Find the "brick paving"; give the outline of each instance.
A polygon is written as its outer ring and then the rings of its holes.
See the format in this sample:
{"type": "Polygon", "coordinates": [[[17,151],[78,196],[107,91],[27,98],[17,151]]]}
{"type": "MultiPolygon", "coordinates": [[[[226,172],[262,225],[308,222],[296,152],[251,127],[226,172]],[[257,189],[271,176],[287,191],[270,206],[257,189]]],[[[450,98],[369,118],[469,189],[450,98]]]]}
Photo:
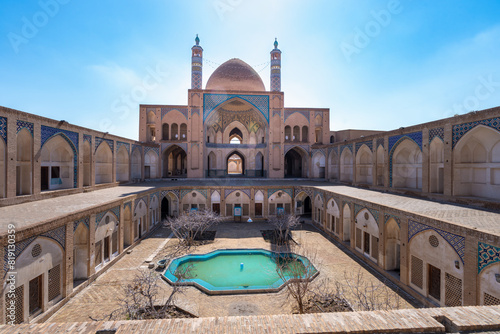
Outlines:
{"type": "MultiPolygon", "coordinates": [[[[50,318],[47,322],[81,322],[88,321],[90,315],[94,318],[101,319],[119,306],[119,300],[123,295],[123,286],[133,278],[138,269],[147,265],[144,261],[158,248],[169,234],[168,229],[160,228],[159,230],[136,246],[131,254],[127,254],[89,286],[73,298],[50,318]]],[[[288,314],[292,313],[291,304],[286,302],[286,296],[285,289],[277,293],[271,293],[240,295],[209,296],[194,287],[186,287],[182,294],[177,295],[176,304],[201,317],[257,315],[288,314]]],[[[311,259],[316,267],[320,270],[320,274],[315,280],[320,281],[327,277],[331,280],[327,284],[334,284],[335,280],[343,281],[345,272],[356,273],[359,269],[367,280],[380,283],[379,278],[374,276],[342,250],[309,225],[304,225],[304,229],[292,232],[294,239],[312,254],[311,259]]],[[[272,245],[263,239],[260,230],[270,228],[266,223],[223,223],[216,227],[217,234],[214,242],[192,248],[182,253],[207,253],[215,249],[234,248],[262,248],[272,250],[272,245]]],[[[177,240],[173,239],[155,256],[154,263],[164,257],[177,244],[177,240]]],[[[162,287],[161,298],[166,298],[171,289],[167,283],[162,281],[162,287]]],[[[400,308],[412,308],[409,302],[403,298],[398,297],[400,308]]]]}
{"type": "Polygon", "coordinates": [[[122,321],[30,324],[14,326],[4,325],[0,327],[0,334],[40,333],[63,334],[95,333],[99,330],[115,330],[111,333],[123,334],[148,333],[154,334],[159,333],[223,333],[232,334],[261,333],[361,333],[407,333],[411,332],[426,333],[464,332],[473,331],[486,333],[500,330],[500,306],[475,306],[471,307],[442,308],[410,310],[381,311],[346,313],[331,313],[296,315],[267,315],[243,317],[212,317],[192,319],[155,320],[141,321],[122,321]],[[447,328],[440,322],[439,317],[450,321],[451,326],[447,328]]]}

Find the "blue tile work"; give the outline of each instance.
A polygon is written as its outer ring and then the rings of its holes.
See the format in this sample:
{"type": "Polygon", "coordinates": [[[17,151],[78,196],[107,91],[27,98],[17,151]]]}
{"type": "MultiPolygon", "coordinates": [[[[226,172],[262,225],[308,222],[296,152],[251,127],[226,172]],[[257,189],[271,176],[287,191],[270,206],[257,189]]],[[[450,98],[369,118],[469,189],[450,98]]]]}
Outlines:
{"type": "Polygon", "coordinates": [[[3,117],[0,117],[0,136],[7,144],[7,118],[3,117]]]}
{"type": "Polygon", "coordinates": [[[392,187],[393,185],[393,155],[397,147],[400,143],[406,139],[412,140],[414,142],[419,146],[420,150],[422,150],[422,132],[416,132],[414,133],[401,135],[389,137],[389,152],[390,150],[389,157],[389,186],[392,187]]]}
{"type": "Polygon", "coordinates": [[[314,193],[314,199],[312,200],[315,200],[318,195],[319,195],[322,201],[324,202],[324,196],[322,192],[316,191],[314,193]]]}
{"type": "Polygon", "coordinates": [[[228,94],[204,94],[203,96],[204,102],[203,119],[204,123],[205,121],[213,110],[223,103],[233,98],[238,98],[243,100],[249,103],[258,109],[262,113],[268,123],[269,121],[269,95],[250,95],[228,94]]]}
{"type": "MultiPolygon", "coordinates": [[[[39,237],[45,237],[53,240],[57,242],[61,246],[63,250],[65,249],[66,233],[66,224],[60,227],[44,233],[38,236],[29,238],[16,243],[15,246],[14,256],[16,260],[20,254],[34,241],[39,237]]],[[[9,257],[7,245],[4,250],[4,277],[9,270],[8,263],[9,257]]]]}
{"type": "Polygon", "coordinates": [[[361,210],[366,209],[369,211],[376,221],[377,225],[379,225],[379,214],[378,210],[377,210],[370,208],[365,207],[358,204],[354,204],[354,214],[355,218],[361,210]]]}
{"type": "Polygon", "coordinates": [[[453,148],[464,135],[469,131],[478,125],[484,125],[492,128],[500,132],[500,118],[493,118],[489,119],[455,125],[454,125],[452,130],[453,144],[453,148]]]}
{"type": "Polygon", "coordinates": [[[414,132],[414,133],[398,135],[389,137],[389,151],[393,151],[394,148],[401,142],[405,139],[407,138],[415,142],[419,147],[422,151],[422,132],[414,132]]]}
{"type": "Polygon", "coordinates": [[[147,196],[142,196],[144,197],[136,198],[134,202],[134,207],[137,208],[138,203],[142,200],[145,204],[146,206],[147,204],[147,196]]]}
{"type": "MultiPolygon", "coordinates": [[[[165,108],[161,108],[161,118],[162,120],[164,116],[171,111],[176,110],[178,111],[185,116],[186,120],[188,119],[188,108],[186,107],[179,108],[171,107],[163,107],[165,108]]],[[[192,111],[193,112],[194,108],[192,111]]]]}
{"type": "Polygon", "coordinates": [[[365,142],[360,142],[355,144],[355,154],[357,154],[359,149],[360,149],[362,145],[367,145],[367,147],[371,150],[369,151],[373,151],[373,142],[371,141],[363,141],[365,142]]]}
{"type": "Polygon", "coordinates": [[[95,137],[95,150],[96,152],[98,148],[102,142],[107,142],[112,152],[114,152],[114,144],[113,140],[109,139],[107,139],[99,137],[95,137]]]}
{"type": "Polygon", "coordinates": [[[187,154],[187,143],[161,143],[161,151],[163,152],[168,148],[171,146],[178,146],[184,150],[187,154]]]}
{"type": "Polygon", "coordinates": [[[78,171],[78,153],[79,137],[78,133],[66,130],[63,130],[42,125],[41,128],[41,148],[43,148],[43,145],[51,138],[55,136],[59,135],[68,142],[73,152],[74,159],[73,164],[74,168],[73,169],[73,187],[77,189],[78,171]]]}
{"type": "Polygon", "coordinates": [[[118,222],[120,221],[120,205],[109,210],[96,214],[96,220],[95,229],[97,230],[99,224],[103,218],[108,212],[112,212],[115,216],[116,217],[118,222]]]}
{"type": "Polygon", "coordinates": [[[311,189],[307,188],[303,189],[304,188],[300,188],[295,190],[295,197],[301,193],[302,192],[306,193],[308,197],[309,196],[312,202],[313,199],[313,191],[311,189]]]}
{"type": "Polygon", "coordinates": [[[349,149],[351,152],[352,154],[353,152],[353,144],[344,144],[346,145],[342,145],[340,149],[340,154],[342,154],[345,148],[349,149]]]}
{"type": "Polygon", "coordinates": [[[33,137],[34,125],[33,123],[19,120],[17,120],[16,125],[17,126],[16,133],[18,133],[24,128],[28,130],[33,137]]]}
{"type": "Polygon", "coordinates": [[[378,150],[379,145],[380,146],[384,147],[384,138],[377,138],[376,143],[376,147],[378,150]]]}
{"type": "Polygon", "coordinates": [[[295,109],[289,110],[291,109],[285,109],[284,112],[285,119],[284,120],[286,121],[288,117],[295,113],[297,113],[301,114],[306,118],[309,123],[310,121],[310,112],[306,110],[299,110],[295,109]]]}
{"type": "Polygon", "coordinates": [[[128,202],[124,203],[124,211],[127,207],[131,210],[129,211],[132,211],[132,202],[128,202]]]}
{"type": "Polygon", "coordinates": [[[464,262],[465,238],[461,236],[444,231],[431,226],[430,226],[410,220],[409,219],[408,232],[408,242],[410,242],[413,237],[421,232],[428,230],[433,230],[444,238],[453,248],[459,256],[463,264],[464,262]]]}
{"type": "Polygon", "coordinates": [[[281,189],[269,189],[268,192],[268,198],[269,198],[275,193],[279,191],[281,191],[287,193],[293,200],[293,189],[283,189],[279,188],[281,189]]]}
{"type": "Polygon", "coordinates": [[[89,229],[89,227],[90,217],[87,217],[74,221],[73,232],[77,229],[79,224],[82,223],[89,229]]]}
{"type": "Polygon", "coordinates": [[[156,197],[159,202],[159,197],[160,193],[158,192],[154,193],[151,193],[149,196],[150,202],[152,201],[153,197],[156,197]]]}
{"type": "Polygon", "coordinates": [[[198,114],[200,117],[200,109],[198,108],[192,108],[191,111],[191,115],[198,114]]]}
{"type": "Polygon", "coordinates": [[[495,263],[500,262],[500,248],[482,242],[478,242],[478,275],[486,267],[491,264],[495,263]]]}
{"type": "Polygon", "coordinates": [[[134,150],[138,149],[140,153],[142,152],[141,145],[133,144],[132,145],[132,154],[134,150]]]}
{"type": "Polygon", "coordinates": [[[180,194],[179,190],[175,189],[174,190],[162,191],[161,194],[161,199],[162,199],[167,196],[168,193],[172,193],[177,199],[178,201],[179,199],[180,194]]]}
{"type": "Polygon", "coordinates": [[[438,128],[430,129],[429,132],[429,145],[435,137],[439,137],[444,143],[444,128],[442,127],[438,128]]]}
{"type": "Polygon", "coordinates": [[[336,147],[329,147],[328,150],[328,154],[330,155],[332,151],[335,152],[336,155],[338,155],[338,146],[334,146],[336,147]]]}
{"type": "Polygon", "coordinates": [[[309,154],[310,145],[300,145],[288,144],[290,145],[285,145],[285,154],[290,150],[294,148],[295,147],[299,147],[305,150],[305,152],[309,154]]]}
{"type": "Polygon", "coordinates": [[[249,189],[225,189],[224,192],[224,198],[227,198],[231,193],[236,192],[241,192],[247,195],[249,199],[250,197],[251,199],[251,190],[249,189]]]}
{"type": "Polygon", "coordinates": [[[194,189],[190,190],[184,189],[180,191],[180,199],[182,200],[183,197],[189,193],[191,193],[193,191],[199,192],[201,194],[206,198],[207,198],[207,190],[205,189],[194,189]]]}
{"type": "Polygon", "coordinates": [[[311,153],[311,157],[313,156],[318,152],[322,154],[326,159],[326,155],[324,149],[312,149],[311,153]]]}
{"type": "Polygon", "coordinates": [[[281,110],[279,109],[273,109],[272,117],[273,115],[273,117],[277,114],[280,118],[281,114],[281,110]]]}
{"type": "Polygon", "coordinates": [[[396,222],[399,227],[401,227],[400,218],[397,216],[390,214],[384,214],[384,224],[387,224],[387,221],[391,218],[393,218],[396,222]]]}
{"type": "Polygon", "coordinates": [[[154,151],[157,155],[159,158],[159,147],[151,147],[148,146],[144,147],[144,155],[145,155],[150,151],[154,151]]]}
{"type": "Polygon", "coordinates": [[[86,140],[91,146],[92,144],[92,136],[90,135],[85,134],[83,135],[83,139],[84,143],[86,140]]]}
{"type": "Polygon", "coordinates": [[[130,152],[130,144],[128,143],[123,142],[119,141],[118,140],[116,144],[117,151],[123,146],[126,148],[127,152],[131,153],[130,152]]]}

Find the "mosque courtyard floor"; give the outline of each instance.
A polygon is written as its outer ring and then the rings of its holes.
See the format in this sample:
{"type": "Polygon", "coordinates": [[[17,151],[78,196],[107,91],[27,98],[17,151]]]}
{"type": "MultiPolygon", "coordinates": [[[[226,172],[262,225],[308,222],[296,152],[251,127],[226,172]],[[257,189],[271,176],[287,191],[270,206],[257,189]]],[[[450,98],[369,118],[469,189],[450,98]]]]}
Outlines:
{"type": "MultiPolygon", "coordinates": [[[[53,315],[47,322],[81,322],[88,321],[92,318],[101,319],[119,307],[120,300],[124,295],[123,287],[127,285],[140,270],[151,270],[145,260],[154,256],[153,264],[173,252],[179,242],[174,238],[168,239],[172,235],[166,227],[160,227],[134,247],[131,253],[124,256],[90,285],[84,289],[53,315]]],[[[292,312],[291,304],[286,302],[286,293],[284,289],[277,293],[210,296],[193,287],[186,287],[181,294],[176,295],[176,304],[200,317],[287,314],[292,312]]],[[[381,276],[356,260],[345,246],[329,240],[311,225],[303,223],[301,227],[293,232],[293,238],[307,254],[312,254],[311,259],[321,272],[315,280],[330,279],[326,284],[333,286],[337,280],[344,281],[344,272],[356,274],[360,270],[367,281],[371,281],[379,284],[384,280],[381,276]]],[[[266,223],[222,223],[214,228],[217,232],[214,241],[177,252],[177,256],[187,253],[207,253],[216,249],[233,248],[260,248],[275,250],[275,246],[264,240],[260,231],[270,228],[266,223]]],[[[416,302],[401,292],[397,298],[400,309],[413,308],[416,302]]],[[[172,288],[163,280],[161,285],[161,297],[166,299],[172,288]]]]}

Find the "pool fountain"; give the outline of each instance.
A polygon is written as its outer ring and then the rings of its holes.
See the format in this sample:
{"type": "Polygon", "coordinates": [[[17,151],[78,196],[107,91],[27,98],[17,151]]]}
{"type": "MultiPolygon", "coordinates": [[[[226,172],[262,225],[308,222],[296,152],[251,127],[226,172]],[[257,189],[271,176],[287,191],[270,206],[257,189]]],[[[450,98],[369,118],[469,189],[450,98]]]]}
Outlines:
{"type": "Polygon", "coordinates": [[[228,294],[274,292],[281,290],[289,279],[312,279],[319,273],[307,258],[293,253],[279,253],[261,249],[228,249],[214,251],[207,254],[181,256],[170,263],[162,277],[170,283],[179,283],[183,285],[193,285],[208,294],[228,294]],[[277,270],[277,263],[282,264],[293,258],[294,270],[279,276],[277,270]],[[187,269],[189,273],[189,278],[178,280],[179,272],[186,272],[187,269]]]}

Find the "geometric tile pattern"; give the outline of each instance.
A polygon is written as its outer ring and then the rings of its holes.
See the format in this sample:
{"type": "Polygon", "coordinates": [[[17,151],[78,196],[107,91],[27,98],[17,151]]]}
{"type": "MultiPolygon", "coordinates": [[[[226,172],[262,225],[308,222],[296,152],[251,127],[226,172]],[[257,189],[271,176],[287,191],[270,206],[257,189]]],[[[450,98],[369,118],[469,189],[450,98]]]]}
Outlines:
{"type": "Polygon", "coordinates": [[[118,223],[120,219],[120,205],[109,210],[96,214],[96,222],[95,227],[96,231],[102,219],[108,212],[111,212],[116,216],[118,223]]]}
{"type": "Polygon", "coordinates": [[[23,121],[17,120],[17,128],[16,133],[19,133],[20,130],[24,128],[26,128],[30,133],[33,137],[33,130],[34,124],[30,122],[23,121]]]}
{"type": "Polygon", "coordinates": [[[141,148],[143,147],[141,145],[133,144],[132,144],[132,152],[137,149],[138,149],[140,153],[142,152],[141,148]]]}
{"type": "Polygon", "coordinates": [[[285,121],[286,121],[288,117],[295,113],[298,113],[302,115],[306,118],[309,123],[310,121],[310,111],[305,110],[293,109],[285,109],[284,112],[285,121]]]}
{"type": "Polygon", "coordinates": [[[334,146],[336,147],[329,147],[328,151],[329,155],[330,155],[332,151],[335,152],[336,155],[338,155],[338,146],[334,146]]]}
{"type": "Polygon", "coordinates": [[[99,137],[95,137],[95,150],[96,152],[99,146],[103,141],[107,143],[108,143],[109,146],[112,152],[114,152],[114,144],[113,140],[109,139],[107,139],[99,137]]]}
{"type": "Polygon", "coordinates": [[[281,89],[280,81],[281,82],[279,75],[277,77],[275,74],[271,74],[271,91],[280,91],[281,89]]]}
{"type": "Polygon", "coordinates": [[[373,216],[377,223],[378,226],[379,224],[379,211],[371,208],[364,207],[358,204],[354,204],[355,216],[355,218],[362,209],[367,209],[371,214],[373,216]]]}
{"type": "Polygon", "coordinates": [[[272,189],[268,190],[268,198],[269,198],[275,193],[279,191],[281,191],[286,193],[291,197],[289,198],[293,198],[293,189],[289,188],[287,189],[283,189],[279,188],[281,189],[272,189]]]}
{"type": "Polygon", "coordinates": [[[399,227],[401,227],[400,220],[400,218],[394,215],[390,214],[384,214],[384,224],[387,224],[387,221],[391,218],[393,218],[396,222],[399,227]]]}
{"type": "Polygon", "coordinates": [[[452,135],[453,139],[453,143],[452,147],[455,147],[456,143],[469,131],[478,125],[484,125],[500,131],[500,118],[492,118],[494,119],[489,119],[455,125],[453,126],[452,135]]]}
{"type": "Polygon", "coordinates": [[[442,236],[453,248],[459,256],[464,265],[465,238],[464,237],[438,229],[437,228],[420,223],[410,220],[409,219],[408,232],[408,242],[410,242],[413,237],[419,233],[426,230],[433,230],[442,236]]]}
{"type": "Polygon", "coordinates": [[[318,195],[319,195],[319,196],[324,203],[324,196],[322,192],[316,191],[314,193],[314,201],[318,195]]]}
{"type": "Polygon", "coordinates": [[[77,160],[78,160],[79,135],[76,132],[54,128],[42,125],[41,128],[41,149],[46,141],[55,136],[60,135],[63,139],[67,141],[71,148],[73,152],[74,159],[73,164],[74,168],[73,169],[73,187],[77,189],[78,164],[77,160]]]}
{"type": "Polygon", "coordinates": [[[130,144],[128,143],[123,142],[119,141],[118,140],[116,144],[117,148],[117,152],[120,148],[120,147],[124,146],[126,148],[127,152],[130,152],[130,144]]]}
{"type": "Polygon", "coordinates": [[[249,197],[247,198],[251,198],[251,189],[225,189],[224,194],[225,198],[226,198],[232,193],[237,191],[245,194],[249,197]]]}
{"type": "Polygon", "coordinates": [[[313,199],[313,193],[311,189],[309,188],[297,188],[295,191],[295,196],[297,196],[302,192],[306,193],[309,198],[312,199],[313,199]]]}
{"type": "Polygon", "coordinates": [[[376,143],[377,149],[380,146],[384,147],[384,138],[377,138],[376,143]]]}
{"type": "Polygon", "coordinates": [[[295,147],[299,147],[306,151],[308,153],[309,153],[310,147],[309,145],[300,145],[288,144],[290,145],[285,145],[285,154],[290,150],[294,148],[295,147]]]}
{"type": "Polygon", "coordinates": [[[389,151],[391,151],[396,144],[397,143],[405,139],[406,138],[408,138],[413,141],[418,145],[421,150],[422,148],[422,132],[414,132],[414,133],[398,135],[389,137],[389,151]]]}
{"type": "Polygon", "coordinates": [[[159,147],[151,147],[148,146],[144,147],[144,155],[145,155],[150,151],[154,151],[157,155],[159,158],[159,147]]]}
{"type": "Polygon", "coordinates": [[[188,119],[188,109],[187,107],[183,108],[167,107],[163,107],[165,108],[161,108],[161,118],[163,119],[164,116],[171,111],[176,110],[178,111],[185,116],[186,120],[188,119]]]}
{"type": "Polygon", "coordinates": [[[83,135],[83,139],[84,143],[86,140],[91,146],[92,142],[92,136],[90,135],[85,134],[83,135]]]}
{"type": "Polygon", "coordinates": [[[228,94],[204,94],[203,99],[204,99],[203,108],[204,106],[203,115],[203,120],[204,122],[213,110],[221,104],[233,98],[238,98],[244,100],[252,105],[256,108],[262,113],[268,123],[269,121],[269,95],[250,95],[228,94]]]}
{"type": "Polygon", "coordinates": [[[482,242],[478,242],[478,274],[486,267],[491,264],[495,263],[500,262],[500,248],[482,242]]]}
{"type": "Polygon", "coordinates": [[[147,196],[143,196],[143,197],[135,199],[134,203],[134,207],[137,208],[137,204],[142,200],[146,205],[147,200],[147,196]]]}
{"type": "Polygon", "coordinates": [[[429,132],[429,143],[431,143],[434,138],[437,137],[439,137],[444,143],[444,128],[442,127],[440,128],[430,129],[429,132]]]}
{"type": "Polygon", "coordinates": [[[281,110],[279,109],[273,109],[272,117],[273,115],[273,117],[277,114],[279,116],[281,116],[281,110]]]}
{"type": "Polygon", "coordinates": [[[413,133],[389,137],[389,186],[392,187],[393,185],[393,155],[397,146],[402,142],[407,139],[409,139],[414,142],[419,146],[420,150],[422,150],[422,132],[417,132],[413,133]]]}
{"type": "Polygon", "coordinates": [[[80,223],[83,223],[87,228],[88,229],[89,227],[90,217],[87,217],[74,221],[74,230],[72,231],[76,231],[77,228],[80,223]]]}
{"type": "Polygon", "coordinates": [[[341,155],[346,147],[347,148],[351,151],[352,154],[353,152],[353,147],[352,149],[353,144],[344,144],[346,145],[342,145],[340,149],[341,155]]]}
{"type": "Polygon", "coordinates": [[[132,206],[132,202],[130,201],[131,202],[124,203],[124,210],[128,207],[130,210],[131,211],[132,206]]]}
{"type": "Polygon", "coordinates": [[[193,115],[196,114],[200,115],[200,109],[196,108],[192,108],[191,110],[191,114],[193,115]]]}
{"type": "Polygon", "coordinates": [[[4,117],[0,117],[0,138],[3,138],[4,141],[7,142],[7,118],[4,117]]]}
{"type": "Polygon", "coordinates": [[[318,152],[322,154],[322,155],[326,157],[325,150],[326,149],[312,149],[311,153],[311,157],[315,155],[318,152]]]}
{"type": "Polygon", "coordinates": [[[159,199],[159,194],[161,193],[157,192],[155,193],[151,193],[150,196],[150,202],[152,201],[153,197],[156,197],[158,201],[159,199]]]}
{"type": "MultiPolygon", "coordinates": [[[[184,150],[187,154],[187,143],[161,143],[161,151],[163,152],[169,147],[174,145],[178,146],[184,150]]],[[[219,145],[224,145],[222,144],[216,144],[219,145]]],[[[217,147],[219,147],[218,145],[217,147]]]]}
{"type": "Polygon", "coordinates": [[[178,201],[180,194],[180,193],[178,189],[173,189],[175,190],[162,191],[161,196],[162,200],[168,193],[170,193],[174,194],[178,201]]]}
{"type": "Polygon", "coordinates": [[[180,191],[180,195],[181,201],[183,197],[189,193],[196,191],[203,195],[206,199],[207,197],[207,190],[205,189],[196,189],[190,190],[184,189],[180,191]]]}
{"type": "Polygon", "coordinates": [[[357,155],[357,153],[358,151],[362,145],[367,145],[371,152],[372,150],[373,152],[373,141],[364,141],[366,142],[362,142],[356,143],[355,151],[357,155]]]}

